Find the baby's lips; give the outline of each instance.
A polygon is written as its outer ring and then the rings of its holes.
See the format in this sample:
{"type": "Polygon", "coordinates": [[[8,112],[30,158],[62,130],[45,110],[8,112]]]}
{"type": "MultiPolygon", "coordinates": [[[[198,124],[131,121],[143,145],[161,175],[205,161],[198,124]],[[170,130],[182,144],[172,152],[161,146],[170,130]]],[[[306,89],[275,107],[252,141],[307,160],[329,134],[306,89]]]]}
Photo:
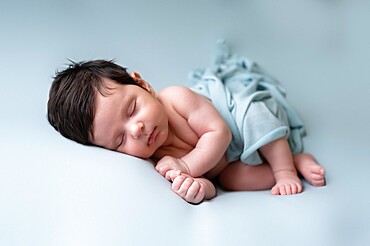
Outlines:
{"type": "Polygon", "coordinates": [[[158,127],[155,127],[148,137],[147,144],[148,145],[149,145],[153,144],[156,138],[158,133],[157,128],[158,127]]]}

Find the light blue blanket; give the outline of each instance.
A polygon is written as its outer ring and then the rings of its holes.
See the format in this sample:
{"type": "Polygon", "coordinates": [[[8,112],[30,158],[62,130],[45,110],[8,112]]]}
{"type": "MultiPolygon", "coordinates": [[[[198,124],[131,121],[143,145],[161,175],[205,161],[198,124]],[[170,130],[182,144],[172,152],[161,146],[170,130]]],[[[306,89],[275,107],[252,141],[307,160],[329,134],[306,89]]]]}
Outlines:
{"type": "Polygon", "coordinates": [[[226,121],[231,129],[233,138],[231,143],[228,148],[227,155],[229,162],[240,159],[242,162],[254,165],[263,163],[262,158],[259,154],[258,149],[262,146],[275,140],[282,137],[287,137],[292,153],[298,153],[303,151],[302,137],[306,134],[303,123],[299,116],[292,106],[288,103],[285,97],[286,94],[284,88],[273,78],[265,74],[258,68],[257,64],[244,57],[231,54],[230,50],[224,41],[219,41],[215,62],[213,66],[205,69],[197,69],[192,72],[190,77],[194,84],[191,89],[212,101],[214,105],[226,121]]]}

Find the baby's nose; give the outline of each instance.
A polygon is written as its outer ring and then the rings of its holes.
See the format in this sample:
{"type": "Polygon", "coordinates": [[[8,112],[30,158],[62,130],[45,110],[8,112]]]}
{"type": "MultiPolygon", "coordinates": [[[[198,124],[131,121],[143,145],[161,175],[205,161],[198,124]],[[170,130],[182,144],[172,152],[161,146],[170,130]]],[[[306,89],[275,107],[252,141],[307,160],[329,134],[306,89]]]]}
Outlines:
{"type": "Polygon", "coordinates": [[[131,125],[131,133],[133,137],[134,139],[135,137],[135,139],[140,137],[144,130],[144,126],[143,122],[136,122],[131,125]]]}

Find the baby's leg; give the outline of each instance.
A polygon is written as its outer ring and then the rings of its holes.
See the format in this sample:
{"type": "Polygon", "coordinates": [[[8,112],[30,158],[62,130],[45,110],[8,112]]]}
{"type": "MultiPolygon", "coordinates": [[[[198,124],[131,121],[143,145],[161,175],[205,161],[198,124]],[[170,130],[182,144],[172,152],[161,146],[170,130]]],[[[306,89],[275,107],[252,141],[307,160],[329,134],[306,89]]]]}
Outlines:
{"type": "Polygon", "coordinates": [[[297,174],[290,148],[285,138],[280,138],[260,148],[261,153],[267,160],[271,167],[273,175],[275,178],[276,182],[275,186],[271,189],[272,194],[277,195],[285,195],[296,194],[302,192],[302,184],[297,174]]]}
{"type": "Polygon", "coordinates": [[[243,163],[240,161],[236,161],[229,164],[222,172],[219,176],[218,180],[220,184],[223,188],[227,190],[238,191],[251,191],[271,189],[275,183],[275,179],[271,169],[270,165],[266,163],[259,165],[253,166],[243,163]]]}
{"type": "Polygon", "coordinates": [[[324,179],[325,170],[322,166],[318,164],[313,156],[309,154],[305,153],[299,153],[301,154],[296,154],[293,156],[295,165],[298,171],[303,177],[307,182],[314,186],[321,186],[325,185],[325,177],[324,179]]]}
{"type": "MultiPolygon", "coordinates": [[[[275,188],[277,184],[272,168],[269,164],[265,163],[260,165],[252,166],[239,161],[235,161],[227,166],[220,175],[218,179],[220,184],[224,189],[238,191],[250,191],[270,189],[273,187],[275,188]]],[[[296,168],[306,181],[315,186],[320,186],[325,185],[324,173],[325,173],[324,168],[317,163],[312,155],[304,153],[293,155],[294,164],[296,168]]],[[[293,173],[294,181],[297,177],[295,169],[291,169],[293,173]]],[[[277,187],[275,191],[279,191],[277,187]]],[[[299,182],[300,187],[302,182],[299,182]]],[[[274,190],[271,191],[275,194],[274,190]]],[[[299,193],[302,189],[301,187],[299,193]]]]}

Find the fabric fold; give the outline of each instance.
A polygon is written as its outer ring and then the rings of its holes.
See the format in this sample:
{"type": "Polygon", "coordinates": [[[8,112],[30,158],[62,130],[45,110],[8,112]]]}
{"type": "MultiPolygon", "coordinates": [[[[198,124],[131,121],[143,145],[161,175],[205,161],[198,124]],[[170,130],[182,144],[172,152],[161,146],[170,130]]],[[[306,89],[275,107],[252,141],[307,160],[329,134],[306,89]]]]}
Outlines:
{"type": "Polygon", "coordinates": [[[189,77],[193,82],[191,89],[211,100],[216,108],[230,127],[232,134],[232,141],[227,150],[227,157],[230,162],[240,159],[243,162],[252,165],[262,164],[263,160],[258,151],[259,148],[269,143],[282,137],[286,137],[290,146],[292,153],[299,153],[303,151],[303,136],[305,136],[305,129],[302,121],[296,110],[287,102],[285,89],[281,86],[277,80],[264,73],[257,64],[245,57],[232,54],[225,41],[222,40],[218,42],[215,60],[213,65],[207,68],[193,70],[189,77]]]}

